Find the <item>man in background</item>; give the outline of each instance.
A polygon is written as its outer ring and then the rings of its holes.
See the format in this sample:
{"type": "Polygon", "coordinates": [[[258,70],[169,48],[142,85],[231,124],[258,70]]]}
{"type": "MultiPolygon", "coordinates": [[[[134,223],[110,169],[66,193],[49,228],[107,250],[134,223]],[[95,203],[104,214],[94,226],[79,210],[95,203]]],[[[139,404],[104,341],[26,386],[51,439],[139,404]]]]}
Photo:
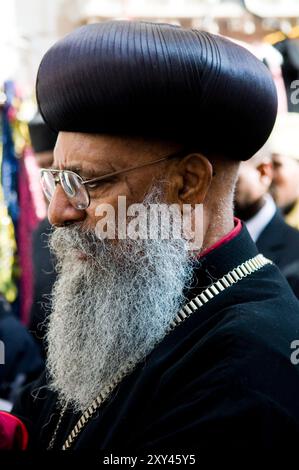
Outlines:
{"type": "Polygon", "coordinates": [[[241,163],[236,191],[236,215],[246,222],[247,228],[252,238],[255,242],[260,252],[273,261],[281,270],[286,277],[297,297],[299,297],[299,231],[289,226],[284,220],[272,197],[269,193],[269,189],[272,183],[274,171],[271,156],[271,150],[269,145],[265,144],[263,148],[253,157],[248,161],[241,163]]]}
{"type": "MultiPolygon", "coordinates": [[[[10,305],[0,293],[0,387],[0,399],[7,401],[7,406],[9,409],[10,403],[14,403],[16,396],[22,386],[38,378],[39,374],[42,372],[43,364],[39,351],[31,336],[26,329],[14,315],[10,305]]],[[[0,408],[3,409],[3,402],[1,402],[0,408]]]]}
{"type": "Polygon", "coordinates": [[[275,126],[269,140],[269,144],[273,160],[273,180],[271,188],[272,193],[277,204],[281,209],[288,224],[299,229],[299,147],[298,143],[299,133],[299,113],[285,113],[278,115],[275,126]]]}
{"type": "MultiPolygon", "coordinates": [[[[51,292],[53,284],[55,280],[55,272],[52,258],[48,246],[47,240],[51,229],[47,216],[38,226],[33,235],[33,250],[34,284],[33,300],[30,318],[29,328],[42,351],[43,356],[45,356],[43,338],[45,333],[47,312],[44,305],[51,292]]],[[[44,122],[40,114],[38,112],[29,123],[29,128],[31,143],[37,162],[40,168],[49,168],[53,162],[53,151],[57,136],[44,122]]]]}

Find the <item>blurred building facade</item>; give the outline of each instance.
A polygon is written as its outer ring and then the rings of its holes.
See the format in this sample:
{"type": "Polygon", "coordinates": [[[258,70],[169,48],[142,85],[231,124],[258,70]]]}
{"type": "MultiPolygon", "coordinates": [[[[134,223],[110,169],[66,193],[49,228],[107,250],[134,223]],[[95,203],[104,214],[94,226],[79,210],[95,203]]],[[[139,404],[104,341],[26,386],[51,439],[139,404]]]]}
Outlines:
{"type": "Polygon", "coordinates": [[[4,79],[11,78],[21,83],[28,90],[33,87],[38,65],[43,54],[55,41],[79,25],[97,21],[104,21],[110,19],[144,19],[177,23],[187,27],[197,27],[211,32],[223,34],[247,42],[253,42],[259,39],[268,32],[282,28],[287,30],[299,22],[299,0],[141,0],[1,0],[0,4],[2,11],[0,15],[0,54],[3,67],[0,73],[0,84],[4,79]]]}

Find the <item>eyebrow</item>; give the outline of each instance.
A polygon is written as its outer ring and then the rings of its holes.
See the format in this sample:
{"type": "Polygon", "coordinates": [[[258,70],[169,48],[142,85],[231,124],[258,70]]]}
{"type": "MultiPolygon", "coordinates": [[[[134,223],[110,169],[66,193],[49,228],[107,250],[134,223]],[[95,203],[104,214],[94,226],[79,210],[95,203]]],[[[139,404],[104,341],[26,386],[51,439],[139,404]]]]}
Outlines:
{"type": "MultiPolygon", "coordinates": [[[[79,166],[73,165],[71,165],[64,168],[64,170],[67,170],[72,171],[78,174],[84,179],[90,179],[102,176],[106,176],[104,175],[112,172],[115,171],[112,167],[113,166],[109,165],[110,168],[107,167],[105,168],[106,172],[90,168],[83,168],[79,166]]],[[[49,169],[56,170],[60,170],[57,166],[53,166],[49,169]]]]}

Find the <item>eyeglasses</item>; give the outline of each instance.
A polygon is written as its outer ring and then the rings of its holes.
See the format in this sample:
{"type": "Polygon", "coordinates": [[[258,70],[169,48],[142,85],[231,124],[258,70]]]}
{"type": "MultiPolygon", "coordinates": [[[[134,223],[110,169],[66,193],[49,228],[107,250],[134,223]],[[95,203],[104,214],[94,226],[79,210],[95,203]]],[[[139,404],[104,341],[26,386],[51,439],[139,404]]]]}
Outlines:
{"type": "Polygon", "coordinates": [[[72,206],[79,210],[84,210],[88,208],[90,204],[90,195],[86,185],[91,185],[97,182],[106,180],[110,178],[139,168],[158,163],[170,158],[179,157],[186,154],[186,150],[167,155],[154,161],[144,163],[127,169],[121,170],[94,178],[93,179],[85,180],[75,172],[71,170],[41,169],[40,171],[42,188],[45,195],[49,202],[52,200],[57,184],[60,183],[72,206]]]}

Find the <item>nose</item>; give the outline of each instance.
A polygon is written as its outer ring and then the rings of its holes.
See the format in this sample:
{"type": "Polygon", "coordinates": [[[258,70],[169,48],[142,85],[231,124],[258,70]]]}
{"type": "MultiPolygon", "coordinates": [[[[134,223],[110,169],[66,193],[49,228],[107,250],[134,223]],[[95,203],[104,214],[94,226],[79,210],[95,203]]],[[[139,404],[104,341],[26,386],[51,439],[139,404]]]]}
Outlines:
{"type": "Polygon", "coordinates": [[[50,224],[57,227],[67,225],[74,223],[79,222],[84,220],[86,216],[86,211],[82,210],[79,210],[72,206],[60,184],[58,184],[55,189],[54,194],[50,202],[48,209],[48,217],[50,224]]]}

